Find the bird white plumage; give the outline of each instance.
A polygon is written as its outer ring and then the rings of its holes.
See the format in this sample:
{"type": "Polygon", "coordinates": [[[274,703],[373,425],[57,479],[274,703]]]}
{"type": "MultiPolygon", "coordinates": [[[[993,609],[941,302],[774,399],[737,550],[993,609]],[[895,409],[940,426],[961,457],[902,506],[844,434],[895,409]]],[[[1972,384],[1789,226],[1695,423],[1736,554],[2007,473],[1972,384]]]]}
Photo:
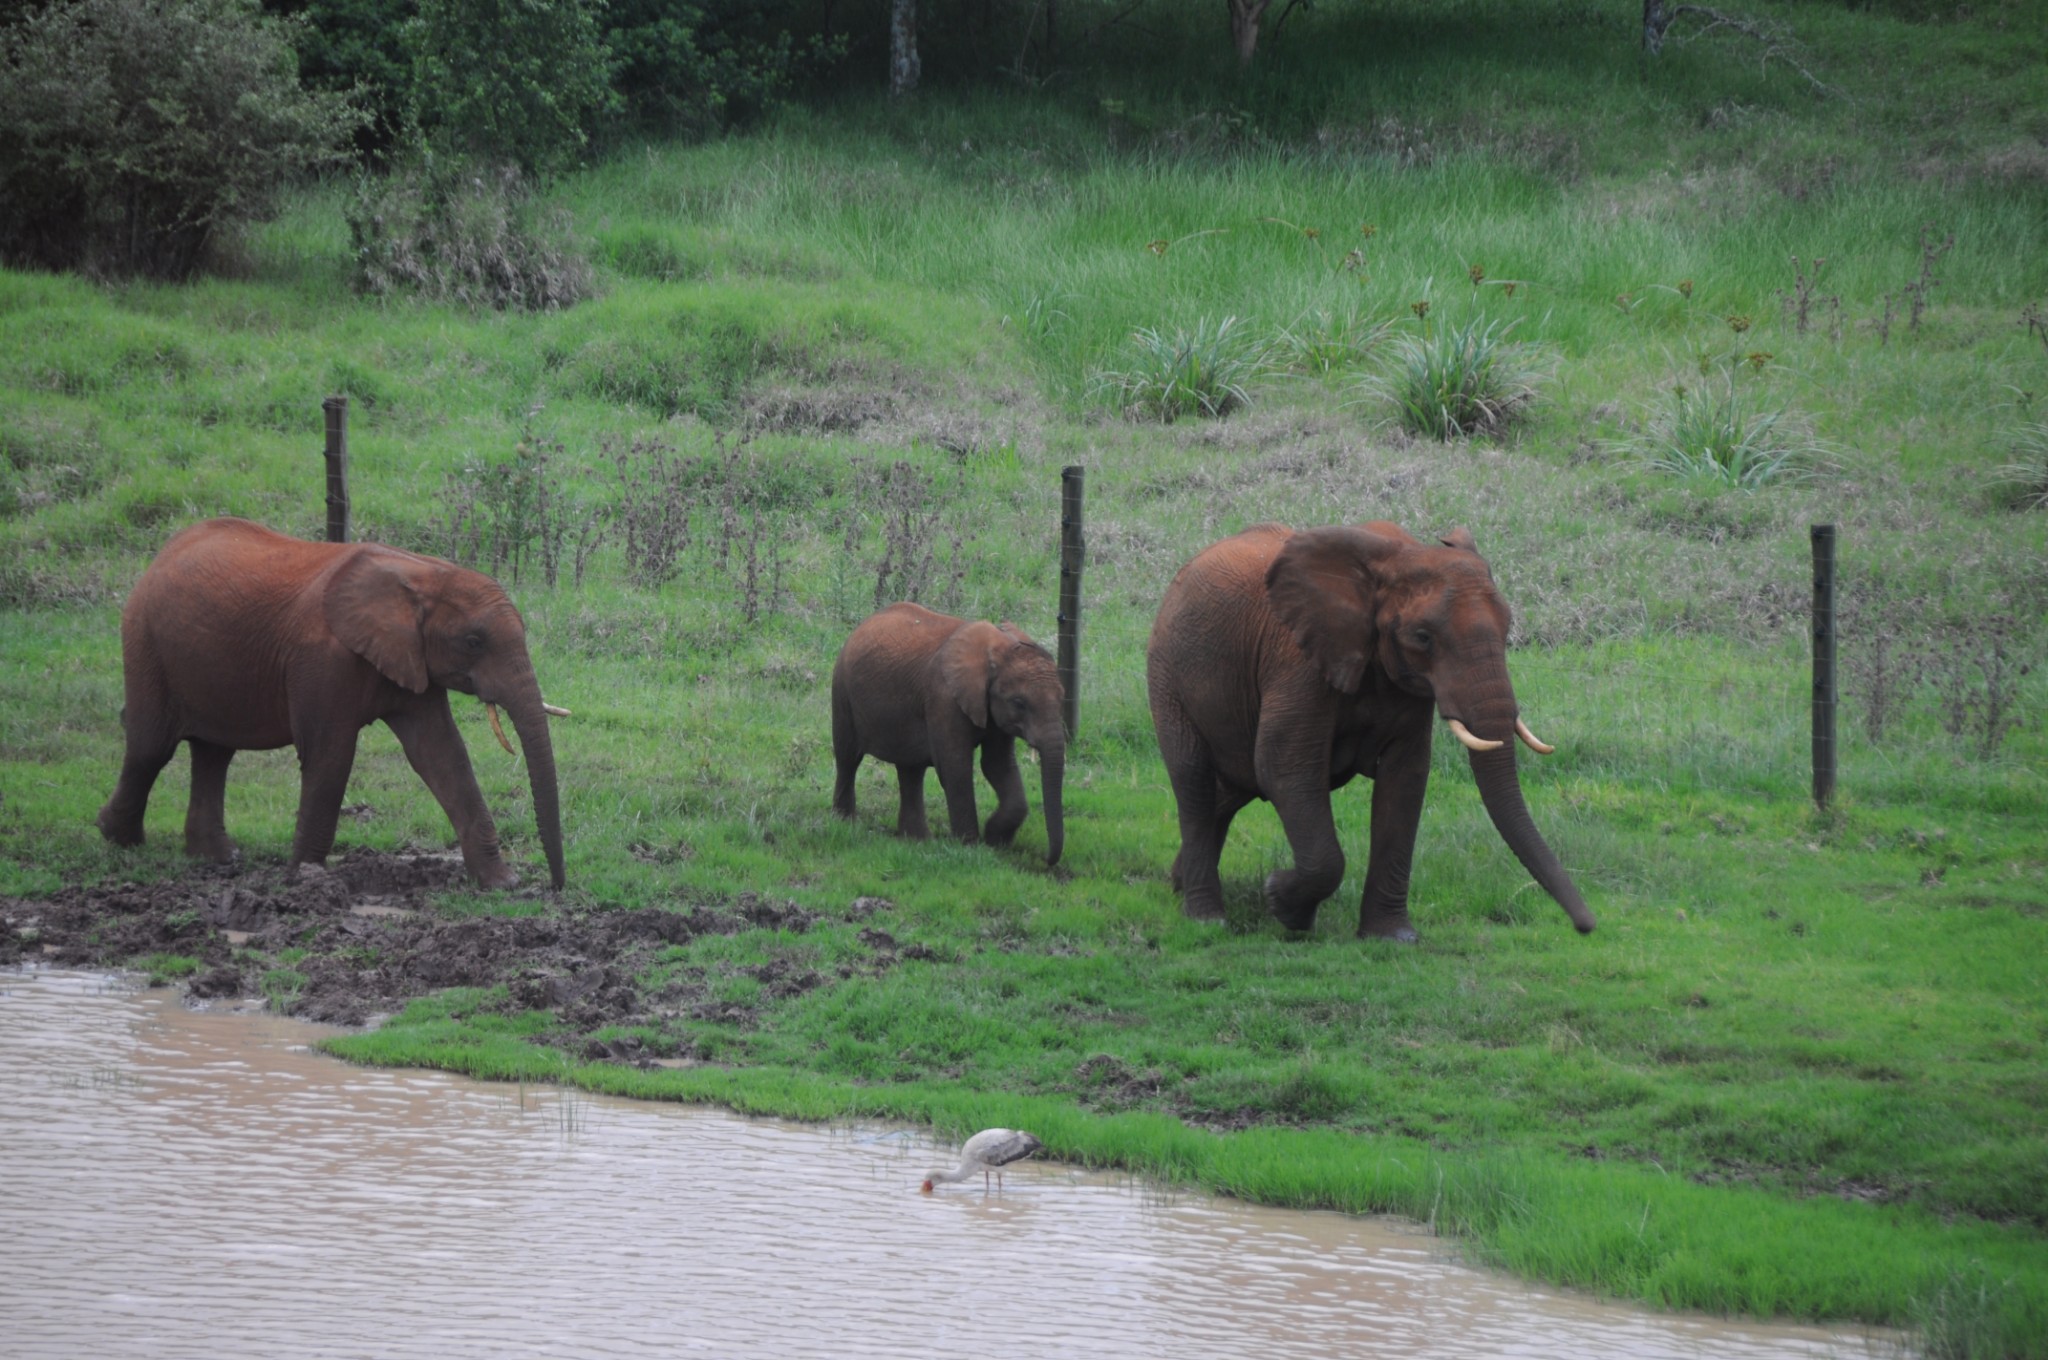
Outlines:
{"type": "Polygon", "coordinates": [[[960,1164],[951,1171],[934,1170],[922,1181],[921,1192],[931,1193],[936,1183],[950,1183],[968,1179],[977,1169],[983,1173],[985,1192],[989,1187],[989,1177],[993,1171],[996,1187],[1001,1187],[1001,1167],[1026,1157],[1043,1147],[1041,1141],[1031,1133],[1003,1128],[990,1128],[973,1135],[962,1147],[960,1164]]]}

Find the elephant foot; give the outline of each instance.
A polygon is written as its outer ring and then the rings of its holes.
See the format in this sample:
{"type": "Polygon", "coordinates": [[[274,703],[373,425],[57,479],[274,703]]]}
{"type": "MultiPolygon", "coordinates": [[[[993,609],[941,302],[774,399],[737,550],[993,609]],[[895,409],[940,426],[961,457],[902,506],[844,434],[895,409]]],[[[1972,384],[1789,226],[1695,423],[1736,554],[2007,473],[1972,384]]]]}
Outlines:
{"type": "Polygon", "coordinates": [[[1182,909],[1184,918],[1200,921],[1222,921],[1226,919],[1226,913],[1220,897],[1208,897],[1200,895],[1191,895],[1184,898],[1182,909]]]}
{"type": "Polygon", "coordinates": [[[108,807],[102,809],[97,816],[96,823],[105,839],[115,845],[128,848],[140,846],[146,841],[141,819],[116,814],[108,807]]]}
{"type": "Polygon", "coordinates": [[[504,890],[516,887],[520,881],[520,875],[501,859],[500,859],[481,864],[468,866],[471,877],[485,890],[504,890]]]}
{"type": "Polygon", "coordinates": [[[240,849],[234,840],[223,831],[199,835],[187,835],[184,852],[190,857],[218,864],[227,864],[239,859],[240,849]]]}
{"type": "Polygon", "coordinates": [[[1403,943],[1414,943],[1419,941],[1419,935],[1404,914],[1399,917],[1382,917],[1361,921],[1358,935],[1362,938],[1381,938],[1403,943]]]}
{"type": "Polygon", "coordinates": [[[1282,874],[1277,873],[1268,877],[1265,885],[1264,894],[1269,911],[1282,926],[1289,931],[1306,932],[1313,929],[1319,906],[1319,900],[1302,903],[1290,900],[1282,874]]]}

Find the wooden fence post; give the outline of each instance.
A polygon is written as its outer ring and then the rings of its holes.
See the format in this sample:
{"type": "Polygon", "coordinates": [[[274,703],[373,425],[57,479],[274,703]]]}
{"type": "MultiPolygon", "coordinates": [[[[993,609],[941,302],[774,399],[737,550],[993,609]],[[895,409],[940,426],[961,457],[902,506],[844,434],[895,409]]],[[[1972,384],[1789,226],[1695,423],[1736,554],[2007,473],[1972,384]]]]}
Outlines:
{"type": "Polygon", "coordinates": [[[1070,741],[1078,730],[1078,643],[1082,608],[1081,584],[1085,553],[1083,522],[1085,469],[1072,464],[1062,469],[1061,536],[1057,669],[1064,690],[1063,721],[1070,741]]]}
{"type": "Polygon", "coordinates": [[[344,395],[334,395],[324,399],[326,483],[326,537],[329,542],[346,543],[350,534],[348,476],[347,425],[348,398],[344,395]]]}
{"type": "Polygon", "coordinates": [[[1810,525],[1813,571],[1812,629],[1813,644],[1812,731],[1813,795],[1817,808],[1826,811],[1834,794],[1837,774],[1836,711],[1837,696],[1835,583],[1836,577],[1836,527],[1831,524],[1810,525]]]}

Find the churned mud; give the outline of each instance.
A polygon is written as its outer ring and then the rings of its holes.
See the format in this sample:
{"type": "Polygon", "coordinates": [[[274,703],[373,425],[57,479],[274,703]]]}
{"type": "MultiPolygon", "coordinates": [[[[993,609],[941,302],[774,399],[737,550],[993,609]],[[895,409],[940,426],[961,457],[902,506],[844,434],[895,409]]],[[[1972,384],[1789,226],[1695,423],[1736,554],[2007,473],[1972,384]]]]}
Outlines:
{"type": "MultiPolygon", "coordinates": [[[[703,970],[685,970],[650,989],[641,980],[655,952],[702,937],[759,929],[804,933],[825,918],[794,903],[753,893],[688,898],[664,909],[565,908],[537,894],[514,893],[500,904],[529,914],[454,914],[435,899],[465,888],[459,856],[352,851],[319,870],[290,870],[277,862],[205,867],[166,882],[71,888],[37,901],[0,899],[0,966],[31,962],[64,967],[117,967],[158,955],[200,960],[183,985],[194,1000],[264,996],[284,1014],[353,1026],[443,988],[506,988],[497,1006],[509,1014],[551,1010],[556,1024],[541,1040],[583,1056],[632,1063],[688,1056],[689,1021],[749,1025],[755,1018],[747,1007],[713,1000],[703,970]],[[598,1035],[623,1028],[666,1032],[667,1037],[598,1035]]],[[[760,981],[766,1000],[801,994],[829,980],[814,969],[781,955],[742,971],[760,981]]],[[[882,971],[907,958],[931,958],[931,950],[865,927],[857,935],[868,956],[841,971],[882,971]]],[[[863,922],[888,903],[860,897],[843,909],[841,920],[863,922]]]]}

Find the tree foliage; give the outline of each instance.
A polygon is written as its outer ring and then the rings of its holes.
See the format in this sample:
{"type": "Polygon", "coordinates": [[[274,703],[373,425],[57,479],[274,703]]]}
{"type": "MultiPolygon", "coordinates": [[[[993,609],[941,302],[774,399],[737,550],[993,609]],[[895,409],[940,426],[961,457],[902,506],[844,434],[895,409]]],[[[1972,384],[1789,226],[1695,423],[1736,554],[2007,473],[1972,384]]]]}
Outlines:
{"type": "Polygon", "coordinates": [[[261,15],[253,0],[63,0],[24,16],[0,36],[0,256],[16,264],[177,278],[198,269],[227,235],[274,214],[280,191],[303,173],[338,161],[363,115],[340,93],[307,91],[300,87],[290,25],[261,15]]]}
{"type": "Polygon", "coordinates": [[[529,175],[570,165],[580,156],[598,119],[617,106],[612,77],[615,63],[600,26],[605,0],[420,0],[418,17],[407,26],[404,39],[412,61],[412,120],[426,146],[488,162],[517,165],[529,175]]]}

